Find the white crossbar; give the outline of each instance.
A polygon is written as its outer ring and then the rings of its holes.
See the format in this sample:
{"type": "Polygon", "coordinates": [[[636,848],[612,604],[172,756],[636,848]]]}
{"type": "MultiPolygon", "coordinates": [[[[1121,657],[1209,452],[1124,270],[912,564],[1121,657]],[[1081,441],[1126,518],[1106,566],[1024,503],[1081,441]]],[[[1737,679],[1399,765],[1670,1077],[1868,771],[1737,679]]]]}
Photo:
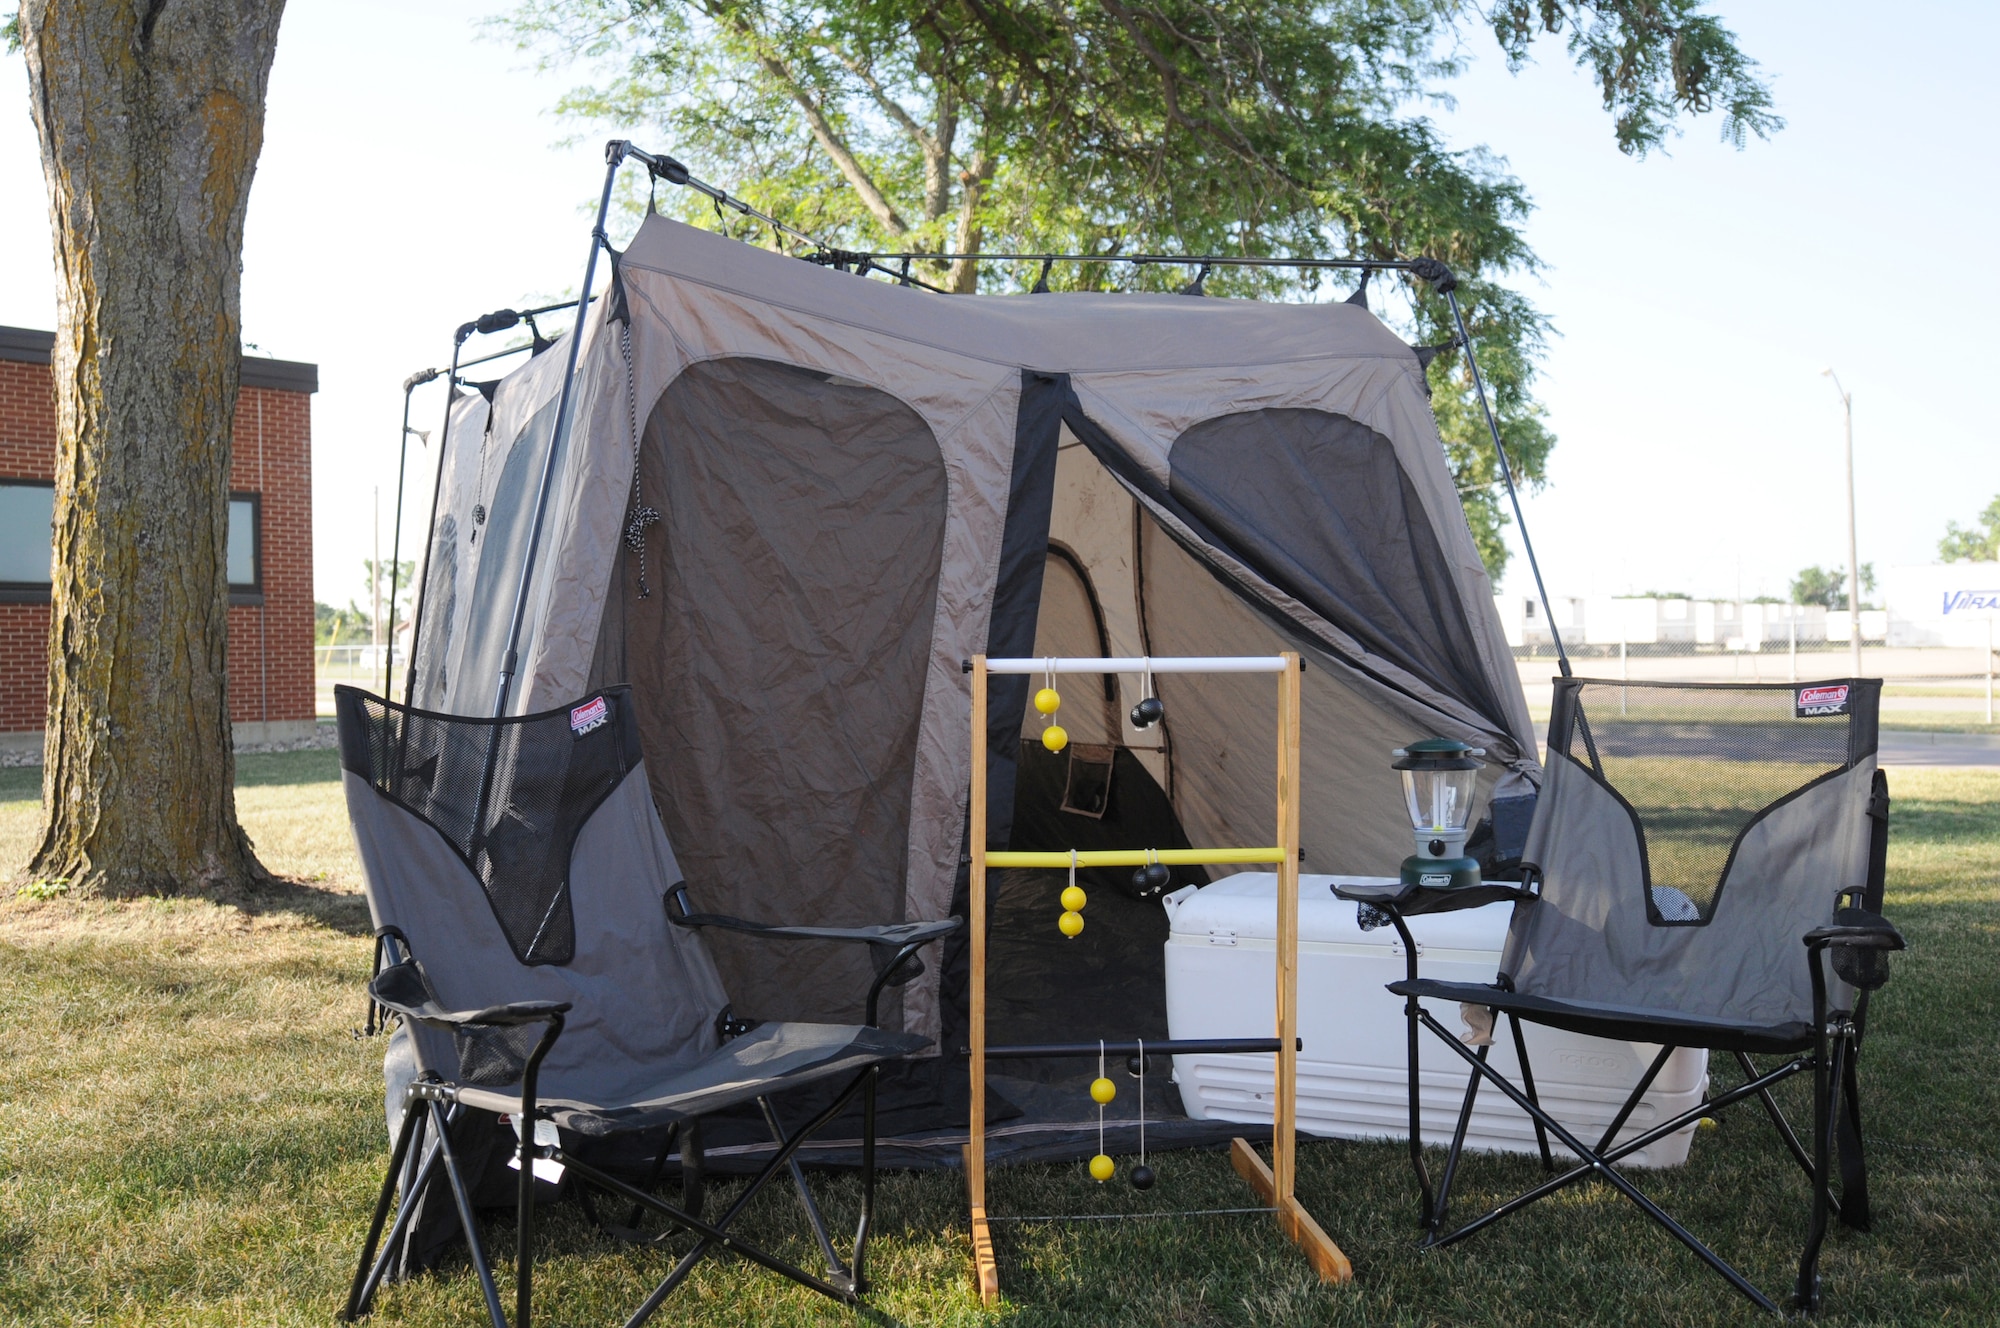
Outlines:
{"type": "Polygon", "coordinates": [[[1155,673],[1278,673],[1285,669],[1284,657],[1240,656],[1220,657],[1008,658],[987,659],[986,667],[990,674],[1037,675],[1053,672],[1060,674],[1155,673]]]}

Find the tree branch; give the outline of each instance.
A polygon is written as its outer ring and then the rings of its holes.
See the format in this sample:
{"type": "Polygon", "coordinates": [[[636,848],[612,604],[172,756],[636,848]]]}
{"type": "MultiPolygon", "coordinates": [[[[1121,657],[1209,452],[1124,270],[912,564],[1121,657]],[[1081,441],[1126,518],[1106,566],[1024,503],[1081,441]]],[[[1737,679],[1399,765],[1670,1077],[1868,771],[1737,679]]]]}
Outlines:
{"type": "Polygon", "coordinates": [[[784,89],[800,110],[815,140],[855,190],[866,208],[891,235],[900,238],[910,229],[812,96],[781,59],[768,40],[737,13],[718,13],[711,7],[710,16],[726,24],[748,43],[760,68],[784,89]]]}
{"type": "Polygon", "coordinates": [[[889,95],[870,70],[843,50],[826,40],[821,34],[822,45],[863,84],[878,107],[903,130],[928,154],[940,151],[938,140],[889,95]]]}

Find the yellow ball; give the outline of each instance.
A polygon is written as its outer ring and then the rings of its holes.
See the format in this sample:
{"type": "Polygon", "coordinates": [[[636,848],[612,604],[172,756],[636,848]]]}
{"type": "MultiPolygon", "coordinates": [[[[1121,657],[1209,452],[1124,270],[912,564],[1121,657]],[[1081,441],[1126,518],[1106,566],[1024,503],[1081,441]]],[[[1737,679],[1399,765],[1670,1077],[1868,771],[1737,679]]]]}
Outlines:
{"type": "Polygon", "coordinates": [[[1081,933],[1084,928],[1084,920],[1079,912],[1072,910],[1061,913],[1058,922],[1058,930],[1067,937],[1073,938],[1081,933]]]}
{"type": "Polygon", "coordinates": [[[1109,1077],[1099,1077],[1090,1084],[1090,1095],[1095,1102],[1101,1105],[1110,1103],[1116,1096],[1116,1085],[1109,1077]]]}
{"type": "Polygon", "coordinates": [[[1079,887],[1072,885],[1063,890],[1060,897],[1060,901],[1064,909],[1070,911],[1080,911],[1086,906],[1087,898],[1086,893],[1079,887]]]}
{"type": "Polygon", "coordinates": [[[1089,1170],[1092,1177],[1100,1183],[1107,1181],[1112,1178],[1115,1173],[1115,1164],[1109,1156],[1102,1154],[1098,1154],[1092,1158],[1089,1164],[1089,1170]]]}
{"type": "Polygon", "coordinates": [[[1068,737],[1066,730],[1059,725],[1050,724],[1043,732],[1041,740],[1046,749],[1052,752],[1059,752],[1067,745],[1068,737]]]}
{"type": "Polygon", "coordinates": [[[1037,691],[1033,699],[1035,708],[1044,715],[1051,715],[1057,711],[1061,703],[1060,695],[1054,688],[1044,687],[1037,691]]]}

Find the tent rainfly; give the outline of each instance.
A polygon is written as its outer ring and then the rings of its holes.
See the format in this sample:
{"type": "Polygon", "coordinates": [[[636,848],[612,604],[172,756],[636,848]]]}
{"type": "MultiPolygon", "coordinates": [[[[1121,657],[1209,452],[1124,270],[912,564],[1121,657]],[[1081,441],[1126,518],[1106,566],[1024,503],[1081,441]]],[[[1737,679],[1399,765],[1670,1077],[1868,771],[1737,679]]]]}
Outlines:
{"type": "MultiPolygon", "coordinates": [[[[493,714],[499,677],[506,713],[545,711],[607,684],[630,683],[656,804],[693,896],[702,910],[831,925],[937,918],[965,910],[970,656],[1304,655],[1303,860],[1314,872],[1394,873],[1409,839],[1387,753],[1419,735],[1456,737],[1488,752],[1479,800],[1532,796],[1541,776],[1530,718],[1432,418],[1418,354],[1359,304],[1284,304],[1146,293],[940,296],[807,263],[649,214],[576,329],[496,384],[454,399],[425,571],[411,685],[415,705],[449,714],[493,714]],[[572,357],[568,428],[556,426],[572,357]]],[[[1072,687],[1061,714],[1073,741],[1061,755],[1042,750],[1026,678],[995,679],[988,750],[990,848],[1262,843],[1273,804],[1268,679],[1133,675],[1072,687]],[[1154,686],[1165,721],[1137,729],[1128,713],[1154,686]]],[[[1133,901],[1106,921],[1094,901],[1088,972],[1032,937],[994,957],[1002,1039],[1164,1037],[1161,909],[1133,901]],[[1029,1024],[1005,1027],[1009,999],[1029,1024]]],[[[831,948],[773,969],[768,952],[705,937],[740,1012],[771,1019],[856,1019],[866,957],[831,948]]],[[[960,1045],[964,967],[949,954],[886,1007],[885,1025],[960,1045]]],[[[963,1127],[963,1084],[956,1103],[907,1124],[963,1127]]],[[[1054,909],[1039,897],[1022,924],[1053,934],[1054,909]]]]}

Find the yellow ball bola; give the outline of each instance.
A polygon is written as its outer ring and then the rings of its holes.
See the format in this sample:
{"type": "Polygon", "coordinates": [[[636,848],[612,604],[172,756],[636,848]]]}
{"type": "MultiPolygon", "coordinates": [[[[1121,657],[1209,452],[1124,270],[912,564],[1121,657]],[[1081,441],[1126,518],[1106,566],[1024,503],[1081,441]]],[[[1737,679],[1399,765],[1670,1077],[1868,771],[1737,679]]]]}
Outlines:
{"type": "Polygon", "coordinates": [[[1079,887],[1072,885],[1065,888],[1061,893],[1060,900],[1063,908],[1068,911],[1077,912],[1081,910],[1086,906],[1087,898],[1086,893],[1079,887]]]}
{"type": "Polygon", "coordinates": [[[1058,920],[1058,930],[1067,937],[1073,938],[1080,934],[1084,927],[1084,920],[1080,913],[1073,910],[1062,912],[1058,920]]]}
{"type": "Polygon", "coordinates": [[[1051,752],[1059,752],[1067,745],[1068,737],[1066,730],[1059,725],[1051,724],[1042,732],[1041,741],[1045,748],[1051,752]]]}
{"type": "Polygon", "coordinates": [[[1092,1158],[1089,1164],[1089,1171],[1093,1179],[1101,1183],[1110,1180],[1115,1173],[1115,1164],[1109,1156],[1102,1154],[1098,1154],[1092,1158]]]}
{"type": "Polygon", "coordinates": [[[1033,701],[1036,710],[1045,715],[1052,715],[1058,710],[1061,703],[1059,693],[1051,687],[1043,687],[1036,692],[1033,701]]]}
{"type": "Polygon", "coordinates": [[[1116,1085],[1109,1077],[1099,1077],[1093,1081],[1090,1087],[1090,1095],[1095,1102],[1102,1105],[1112,1102],[1116,1094],[1116,1085]]]}

